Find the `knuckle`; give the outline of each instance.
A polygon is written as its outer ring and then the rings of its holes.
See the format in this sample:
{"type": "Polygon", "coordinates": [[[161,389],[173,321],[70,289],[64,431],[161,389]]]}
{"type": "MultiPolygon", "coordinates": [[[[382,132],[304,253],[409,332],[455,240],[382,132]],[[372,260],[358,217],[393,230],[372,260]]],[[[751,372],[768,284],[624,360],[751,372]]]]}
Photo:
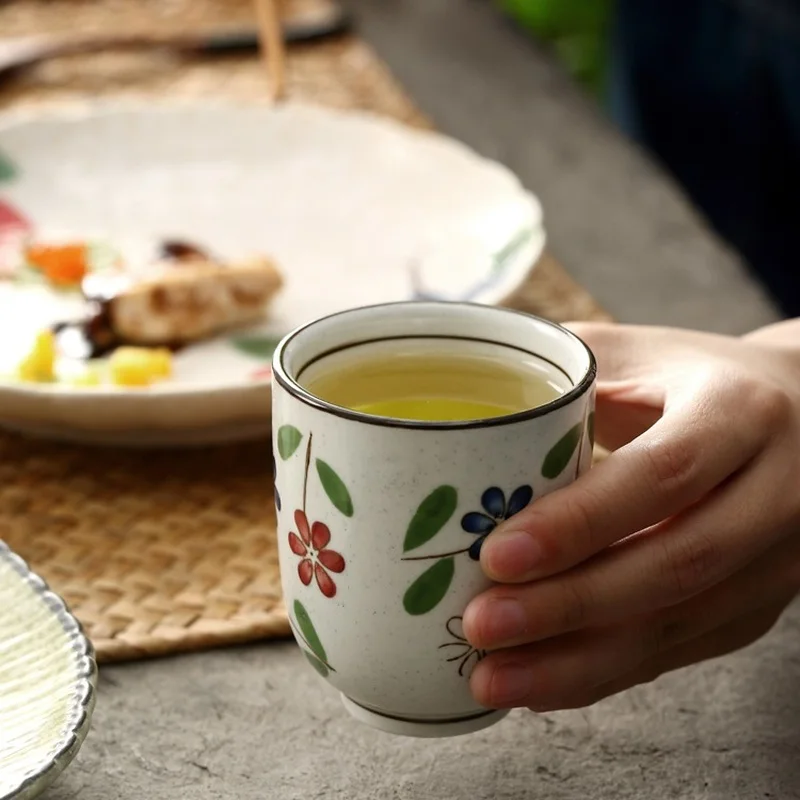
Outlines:
{"type": "Polygon", "coordinates": [[[716,582],[723,559],[722,550],[713,538],[704,534],[697,534],[687,537],[676,537],[664,544],[660,557],[662,562],[661,570],[666,588],[668,604],[673,604],[689,597],[711,586],[716,582]]]}
{"type": "Polygon", "coordinates": [[[513,517],[514,529],[527,534],[541,551],[543,560],[549,563],[558,561],[563,555],[565,546],[563,537],[554,531],[561,529],[560,525],[553,522],[553,514],[548,512],[547,508],[540,508],[538,504],[534,503],[513,517]]]}
{"type": "Polygon", "coordinates": [[[642,661],[661,654],[671,649],[688,638],[691,625],[690,621],[685,618],[671,615],[666,615],[649,621],[643,628],[642,633],[643,646],[642,655],[642,661]]]}
{"type": "Polygon", "coordinates": [[[758,423],[759,427],[773,432],[777,428],[782,429],[791,422],[796,412],[791,396],[778,384],[726,366],[717,371],[713,377],[715,384],[725,389],[720,396],[726,400],[725,409],[731,415],[747,417],[749,421],[758,423]]]}
{"type": "Polygon", "coordinates": [[[750,414],[760,421],[761,425],[771,433],[782,431],[791,425],[795,412],[792,400],[784,390],[776,386],[755,382],[751,382],[748,393],[749,398],[748,403],[750,414]]]}
{"type": "Polygon", "coordinates": [[[695,445],[686,437],[681,436],[668,439],[661,438],[649,444],[644,451],[649,473],[657,484],[657,490],[661,493],[665,490],[678,490],[690,484],[696,475],[698,468],[698,453],[695,445]]]}
{"type": "Polygon", "coordinates": [[[572,535],[568,537],[560,536],[562,548],[578,549],[584,552],[593,552],[602,547],[601,534],[602,527],[599,523],[599,514],[595,507],[602,508],[602,504],[594,503],[592,497],[585,491],[579,492],[574,488],[569,492],[565,492],[560,501],[560,510],[563,515],[563,527],[559,526],[560,531],[570,531],[572,535]]]}
{"type": "Polygon", "coordinates": [[[589,621],[593,605],[591,591],[586,581],[565,580],[562,584],[562,595],[560,604],[559,627],[561,631],[569,631],[578,630],[586,626],[589,621]]]}

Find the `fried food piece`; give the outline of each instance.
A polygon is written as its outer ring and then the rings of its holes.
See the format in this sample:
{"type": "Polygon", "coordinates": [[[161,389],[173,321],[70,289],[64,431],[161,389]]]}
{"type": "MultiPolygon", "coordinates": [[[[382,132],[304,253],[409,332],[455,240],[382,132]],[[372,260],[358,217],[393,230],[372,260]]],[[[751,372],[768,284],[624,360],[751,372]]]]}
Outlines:
{"type": "Polygon", "coordinates": [[[139,280],[118,285],[109,293],[101,284],[111,276],[94,275],[84,283],[84,292],[89,300],[101,300],[107,311],[108,321],[116,337],[123,342],[144,346],[179,345],[203,339],[229,328],[254,322],[263,315],[265,306],[282,285],[282,277],[271,259],[261,257],[224,265],[198,258],[184,260],[177,266],[173,263],[156,265],[139,280]]]}

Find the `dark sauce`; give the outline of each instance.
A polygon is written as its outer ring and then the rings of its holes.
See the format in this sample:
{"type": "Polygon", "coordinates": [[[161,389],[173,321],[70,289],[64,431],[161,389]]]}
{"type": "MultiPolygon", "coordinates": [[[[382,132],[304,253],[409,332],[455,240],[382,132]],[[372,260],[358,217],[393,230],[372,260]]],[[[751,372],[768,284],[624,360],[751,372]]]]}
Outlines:
{"type": "Polygon", "coordinates": [[[122,344],[114,332],[111,310],[113,299],[130,284],[130,278],[122,274],[100,274],[96,273],[86,277],[81,286],[86,303],[84,316],[76,320],[63,321],[56,324],[51,328],[57,339],[59,349],[66,357],[76,359],[91,359],[106,355],[122,344]]]}
{"type": "Polygon", "coordinates": [[[59,322],[52,326],[52,330],[57,340],[58,348],[67,358],[85,360],[96,358],[106,355],[122,344],[115,334],[110,321],[108,303],[88,303],[86,316],[82,319],[59,322]]]}
{"type": "Polygon", "coordinates": [[[211,256],[207,250],[185,240],[172,239],[163,241],[159,249],[159,260],[179,262],[197,260],[210,260],[211,256]]]}

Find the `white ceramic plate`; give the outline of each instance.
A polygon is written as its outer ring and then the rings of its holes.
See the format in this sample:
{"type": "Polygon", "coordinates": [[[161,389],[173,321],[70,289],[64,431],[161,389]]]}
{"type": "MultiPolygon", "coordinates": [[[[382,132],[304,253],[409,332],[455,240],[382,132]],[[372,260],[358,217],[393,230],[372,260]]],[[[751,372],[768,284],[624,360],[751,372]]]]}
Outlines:
{"type": "Polygon", "coordinates": [[[0,122],[0,224],[5,216],[7,233],[15,233],[9,216],[20,215],[38,240],[88,239],[119,250],[130,264],[149,260],[163,238],[189,239],[228,259],[259,252],[275,256],[287,281],[263,324],[183,350],[176,356],[174,379],[145,391],[21,385],[9,377],[37,329],[73,313],[77,300],[31,285],[0,283],[0,375],[0,421],[34,433],[90,441],[145,445],[203,443],[264,434],[269,428],[269,356],[274,342],[289,330],[316,317],[350,307],[425,295],[493,304],[501,302],[520,286],[542,253],[545,238],[540,204],[506,168],[441,135],[416,131],[379,117],[290,104],[277,109],[222,106],[116,107],[38,117],[7,117],[0,122]]]}
{"type": "Polygon", "coordinates": [[[0,542],[0,800],[28,800],[40,794],[74,758],[88,731],[94,704],[97,672],[92,648],[75,619],[58,596],[51,592],[42,580],[30,571],[25,563],[0,542]]]}

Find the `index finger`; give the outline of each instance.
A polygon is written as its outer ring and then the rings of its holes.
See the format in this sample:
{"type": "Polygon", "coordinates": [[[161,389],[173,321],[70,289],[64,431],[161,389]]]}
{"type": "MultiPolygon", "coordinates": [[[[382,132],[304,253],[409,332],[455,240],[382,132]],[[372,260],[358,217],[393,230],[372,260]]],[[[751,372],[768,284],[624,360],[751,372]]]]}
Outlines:
{"type": "Polygon", "coordinates": [[[568,487],[546,495],[503,524],[487,538],[480,555],[485,573],[495,581],[506,583],[526,582],[559,573],[581,562],[614,543],[674,515],[692,505],[754,457],[769,434],[756,418],[742,419],[748,402],[740,394],[710,381],[698,392],[684,397],[677,405],[669,403],[662,418],[642,435],[615,452],[568,487]]]}

